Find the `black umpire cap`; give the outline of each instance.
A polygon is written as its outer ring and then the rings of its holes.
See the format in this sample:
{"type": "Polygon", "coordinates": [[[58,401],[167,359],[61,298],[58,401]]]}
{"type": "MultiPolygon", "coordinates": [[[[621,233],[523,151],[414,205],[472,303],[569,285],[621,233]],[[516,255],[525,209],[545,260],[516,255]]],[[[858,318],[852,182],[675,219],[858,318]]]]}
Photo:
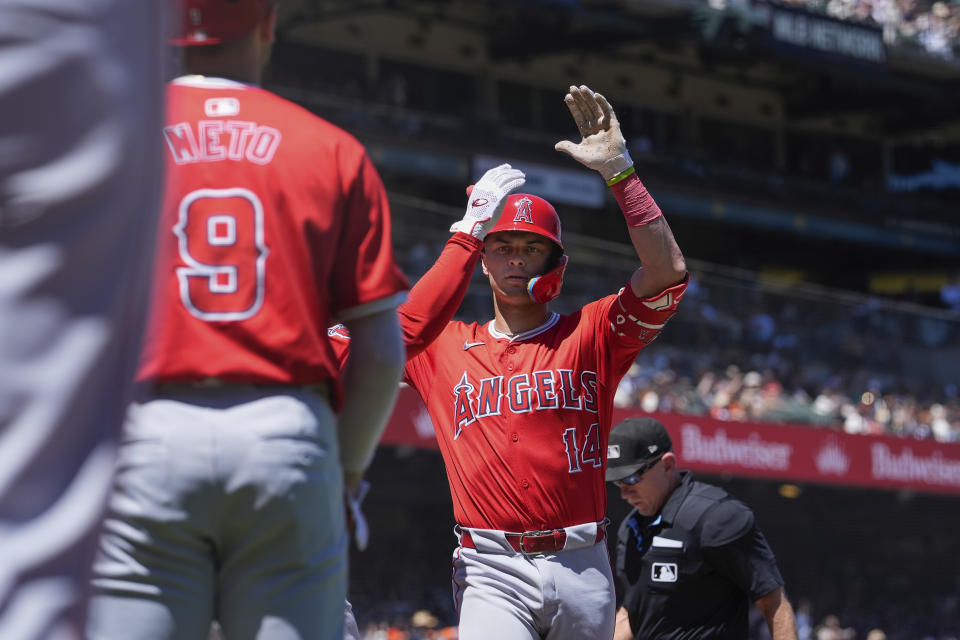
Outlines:
{"type": "Polygon", "coordinates": [[[664,425],[658,420],[648,417],[630,417],[613,426],[609,440],[605,481],[612,482],[620,480],[631,475],[653,460],[659,459],[664,453],[672,450],[672,441],[664,425]]]}

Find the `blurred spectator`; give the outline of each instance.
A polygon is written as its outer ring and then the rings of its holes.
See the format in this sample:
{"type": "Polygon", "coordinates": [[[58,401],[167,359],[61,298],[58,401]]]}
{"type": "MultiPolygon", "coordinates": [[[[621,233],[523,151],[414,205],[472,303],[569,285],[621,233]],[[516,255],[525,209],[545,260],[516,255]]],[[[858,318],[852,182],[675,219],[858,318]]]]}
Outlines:
{"type": "Polygon", "coordinates": [[[845,153],[838,149],[836,149],[830,154],[829,167],[830,180],[835,183],[843,183],[849,176],[851,169],[849,159],[845,153]]]}
{"type": "Polygon", "coordinates": [[[856,631],[852,628],[842,628],[836,615],[831,614],[825,617],[823,623],[816,628],[815,633],[815,640],[854,640],[856,637],[856,631]]]}
{"type": "Polygon", "coordinates": [[[955,311],[960,312],[960,276],[956,276],[953,281],[942,286],[940,293],[941,299],[945,306],[955,311]]]}
{"type": "Polygon", "coordinates": [[[424,609],[420,609],[413,614],[410,621],[411,631],[409,638],[411,640],[438,640],[449,637],[449,628],[445,629],[439,630],[440,620],[428,610],[424,609]]]}
{"type": "Polygon", "coordinates": [[[427,609],[419,609],[413,613],[409,620],[398,620],[391,624],[385,621],[371,622],[366,625],[362,640],[457,640],[458,634],[456,626],[441,626],[440,620],[427,609]]]}
{"type": "Polygon", "coordinates": [[[812,640],[813,629],[811,613],[811,606],[809,600],[805,599],[800,599],[795,610],[795,617],[797,628],[797,634],[798,640],[812,640]]]}

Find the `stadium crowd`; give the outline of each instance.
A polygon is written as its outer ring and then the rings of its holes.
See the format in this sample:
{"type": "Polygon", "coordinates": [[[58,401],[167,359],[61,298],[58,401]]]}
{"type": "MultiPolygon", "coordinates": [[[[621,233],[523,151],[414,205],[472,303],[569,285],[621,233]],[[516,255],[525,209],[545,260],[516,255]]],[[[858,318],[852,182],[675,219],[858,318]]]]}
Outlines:
{"type": "Polygon", "coordinates": [[[889,44],[916,46],[932,55],[953,60],[960,52],[960,3],[952,0],[779,0],[779,4],[801,8],[826,14],[834,18],[877,26],[883,29],[885,41],[889,44]]]}
{"type": "MultiPolygon", "coordinates": [[[[791,385],[783,381],[775,369],[743,371],[736,363],[724,366],[711,358],[681,353],[667,355],[662,353],[648,358],[643,356],[621,383],[615,402],[622,407],[637,407],[649,412],[660,411],[710,416],[720,420],[731,420],[799,423],[841,428],[850,433],[885,434],[949,442],[960,441],[960,407],[955,386],[948,387],[953,397],[940,401],[923,401],[910,394],[876,390],[861,377],[845,382],[830,374],[811,394],[809,385],[791,385]]],[[[795,378],[797,373],[783,376],[788,379],[795,378]]],[[[820,373],[808,370],[818,377],[820,373]]]]}
{"type": "Polygon", "coordinates": [[[921,377],[902,361],[902,352],[888,348],[892,344],[922,353],[934,347],[955,346],[960,339],[960,321],[892,310],[879,300],[863,298],[856,302],[822,302],[815,304],[798,298],[762,292],[759,286],[713,284],[709,286],[695,278],[684,302],[684,310],[658,347],[644,352],[619,386],[616,402],[621,406],[636,406],[648,411],[665,411],[710,416],[717,419],[801,423],[844,429],[848,433],[885,434],[950,442],[960,441],[960,389],[954,380],[921,377]]]}

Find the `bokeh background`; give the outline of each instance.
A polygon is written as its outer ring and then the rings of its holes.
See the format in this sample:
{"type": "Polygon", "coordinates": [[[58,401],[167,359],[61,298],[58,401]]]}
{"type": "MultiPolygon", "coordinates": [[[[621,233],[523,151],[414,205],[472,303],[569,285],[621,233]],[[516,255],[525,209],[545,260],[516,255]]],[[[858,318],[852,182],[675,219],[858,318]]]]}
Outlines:
{"type": "MultiPolygon", "coordinates": [[[[367,146],[385,180],[393,208],[395,246],[406,273],[415,281],[432,263],[462,211],[464,187],[495,163],[510,162],[528,173],[527,189],[552,201],[560,212],[571,262],[557,310],[568,311],[622,286],[636,264],[621,215],[600,179],[552,149],[556,140],[577,136],[562,99],[568,85],[585,83],[606,95],[616,109],[639,173],[667,216],[691,266],[691,288],[668,330],[640,357],[617,391],[618,409],[730,427],[730,438],[790,439],[799,427],[837,436],[841,453],[809,473],[744,471],[742,464],[708,464],[697,477],[721,484],[752,506],[777,555],[805,639],[863,638],[878,628],[891,640],[960,638],[960,81],[960,3],[955,0],[524,0],[498,1],[380,0],[283,0],[277,46],[264,85],[352,132],[367,146]],[[848,479],[842,460],[861,444],[865,452],[883,445],[901,457],[899,476],[875,483],[870,468],[848,479]]],[[[421,418],[417,438],[387,437],[368,476],[373,486],[365,506],[373,529],[370,549],[352,555],[351,599],[367,639],[452,637],[455,621],[449,584],[453,521],[443,464],[421,418]]],[[[484,322],[492,315],[489,289],[478,272],[457,318],[484,322]]],[[[626,511],[615,490],[610,492],[611,533],[626,511]]],[[[398,415],[387,436],[411,419],[398,415]]],[[[753,638],[767,637],[758,619],[753,638]]]]}

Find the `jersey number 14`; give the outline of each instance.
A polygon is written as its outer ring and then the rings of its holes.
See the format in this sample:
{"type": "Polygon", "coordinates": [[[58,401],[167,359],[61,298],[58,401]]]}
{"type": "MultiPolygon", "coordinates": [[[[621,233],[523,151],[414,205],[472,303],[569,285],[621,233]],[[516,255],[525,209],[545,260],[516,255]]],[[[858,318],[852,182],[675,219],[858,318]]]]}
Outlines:
{"type": "Polygon", "coordinates": [[[578,473],[587,465],[597,468],[601,467],[602,463],[598,423],[592,423],[583,439],[583,447],[578,447],[577,427],[567,428],[562,435],[569,466],[569,473],[578,473]]]}

